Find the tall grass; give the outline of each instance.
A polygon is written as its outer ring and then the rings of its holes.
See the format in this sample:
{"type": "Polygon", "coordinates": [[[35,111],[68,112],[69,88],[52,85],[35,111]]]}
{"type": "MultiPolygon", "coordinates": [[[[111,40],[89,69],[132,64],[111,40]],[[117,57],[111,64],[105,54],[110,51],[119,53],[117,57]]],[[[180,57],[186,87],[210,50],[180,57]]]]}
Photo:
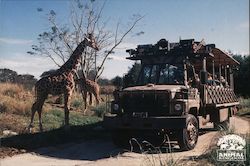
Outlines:
{"type": "Polygon", "coordinates": [[[239,115],[250,114],[250,98],[239,98],[240,106],[240,108],[238,112],[236,113],[239,115]]]}
{"type": "Polygon", "coordinates": [[[141,164],[143,166],[177,166],[182,165],[182,164],[178,158],[177,159],[173,157],[172,148],[168,137],[166,134],[168,145],[167,143],[167,147],[157,147],[147,141],[142,141],[140,144],[137,139],[133,138],[129,140],[130,146],[130,151],[133,151],[134,149],[134,145],[139,148],[140,153],[142,153],[144,157],[143,156],[143,160],[141,164]],[[164,149],[164,153],[163,151],[164,149]]]}
{"type": "Polygon", "coordinates": [[[11,113],[19,115],[23,115],[28,116],[30,115],[30,109],[32,105],[32,96],[31,92],[26,90],[20,85],[8,83],[1,83],[0,86],[0,112],[11,113]]]}

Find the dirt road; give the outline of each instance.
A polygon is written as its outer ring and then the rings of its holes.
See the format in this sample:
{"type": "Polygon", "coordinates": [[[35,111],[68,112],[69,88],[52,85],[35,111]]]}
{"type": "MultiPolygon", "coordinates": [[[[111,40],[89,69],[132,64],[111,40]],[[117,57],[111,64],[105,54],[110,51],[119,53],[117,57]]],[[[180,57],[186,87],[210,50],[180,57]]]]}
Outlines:
{"type": "MultiPolygon", "coordinates": [[[[155,155],[150,154],[148,155],[144,154],[125,151],[114,146],[111,141],[107,140],[96,140],[88,141],[81,143],[74,143],[62,145],[55,147],[51,147],[41,148],[32,153],[27,153],[14,156],[3,159],[0,162],[0,166],[25,166],[29,165],[36,166],[107,166],[105,165],[112,166],[125,166],[154,165],[152,164],[147,164],[150,162],[154,163],[154,159],[163,160],[172,157],[176,160],[185,159],[191,159],[195,157],[199,156],[205,152],[210,146],[213,143],[218,139],[218,132],[214,131],[208,131],[200,134],[197,146],[193,150],[184,152],[180,152],[177,145],[173,144],[173,153],[153,154],[155,155]]],[[[234,128],[235,133],[240,133],[245,134],[250,132],[249,121],[236,117],[230,119],[231,128],[234,128]]]]}

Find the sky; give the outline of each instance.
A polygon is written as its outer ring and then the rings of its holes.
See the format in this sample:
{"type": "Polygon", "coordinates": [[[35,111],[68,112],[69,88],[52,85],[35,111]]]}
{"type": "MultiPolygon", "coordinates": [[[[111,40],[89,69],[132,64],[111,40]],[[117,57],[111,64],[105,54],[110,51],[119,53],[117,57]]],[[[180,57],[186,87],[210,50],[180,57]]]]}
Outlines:
{"type": "MultiPolygon", "coordinates": [[[[145,16],[137,25],[130,35],[128,35],[112,56],[113,60],[106,61],[102,77],[108,78],[112,78],[118,75],[122,76],[134,62],[125,59],[128,54],[124,51],[130,48],[134,48],[139,44],[154,44],[159,40],[164,38],[171,42],[177,42],[181,39],[194,39],[198,41],[204,39],[207,44],[211,43],[215,43],[218,48],[227,51],[229,50],[236,54],[249,55],[249,0],[125,0],[107,0],[103,12],[103,18],[109,20],[107,27],[109,30],[113,30],[117,22],[121,22],[124,27],[130,22],[133,15],[138,14],[145,16]],[[144,35],[136,36],[136,32],[144,31],[144,35]]],[[[48,22],[45,15],[53,8],[62,23],[68,21],[70,11],[71,1],[67,0],[0,0],[0,68],[8,68],[16,71],[20,74],[31,74],[38,78],[45,71],[58,68],[50,59],[42,57],[27,54],[31,49],[31,45],[37,44],[37,36],[48,29],[48,22]],[[42,8],[44,12],[38,12],[36,8],[42,8]]],[[[102,4],[103,0],[98,0],[97,3],[102,4]]]]}

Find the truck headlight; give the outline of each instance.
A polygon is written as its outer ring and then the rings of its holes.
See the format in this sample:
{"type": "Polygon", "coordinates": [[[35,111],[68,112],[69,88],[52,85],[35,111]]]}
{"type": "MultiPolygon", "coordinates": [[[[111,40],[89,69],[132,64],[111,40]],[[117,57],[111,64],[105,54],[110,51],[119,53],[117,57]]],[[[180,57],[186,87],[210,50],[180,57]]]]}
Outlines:
{"type": "Polygon", "coordinates": [[[178,103],[176,104],[175,104],[174,108],[177,112],[178,111],[182,110],[182,105],[178,103]]]}
{"type": "Polygon", "coordinates": [[[175,97],[175,99],[183,99],[183,93],[181,92],[176,92],[175,97]]]}
{"type": "Polygon", "coordinates": [[[116,111],[120,110],[119,109],[119,105],[118,104],[114,104],[113,106],[113,110],[116,111]]]}

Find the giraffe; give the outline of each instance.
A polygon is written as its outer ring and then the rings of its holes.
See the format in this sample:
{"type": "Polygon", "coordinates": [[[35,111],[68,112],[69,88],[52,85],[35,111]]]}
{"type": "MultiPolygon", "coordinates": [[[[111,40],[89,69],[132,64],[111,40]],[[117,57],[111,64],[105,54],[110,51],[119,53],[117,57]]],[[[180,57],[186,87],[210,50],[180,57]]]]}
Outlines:
{"type": "Polygon", "coordinates": [[[69,59],[58,69],[50,74],[46,75],[36,82],[35,87],[36,99],[31,109],[31,121],[28,127],[29,132],[33,126],[33,124],[34,116],[37,110],[39,118],[39,123],[40,131],[43,131],[41,115],[43,105],[49,94],[55,95],[59,95],[63,94],[64,96],[64,109],[65,117],[64,121],[65,123],[65,127],[69,127],[69,112],[70,102],[71,96],[75,86],[74,75],[76,72],[79,62],[80,64],[82,52],[85,50],[86,46],[88,46],[98,50],[97,44],[91,34],[88,34],[90,35],[84,37],[84,39],[77,47],[73,52],[69,59]]]}
{"type": "Polygon", "coordinates": [[[87,107],[87,95],[89,92],[90,98],[90,103],[88,104],[92,105],[92,93],[95,96],[96,104],[99,104],[102,99],[100,96],[100,86],[96,82],[91,80],[84,77],[85,78],[81,78],[76,81],[80,84],[82,91],[83,89],[84,94],[84,98],[85,108],[84,112],[86,111],[87,107]]]}

